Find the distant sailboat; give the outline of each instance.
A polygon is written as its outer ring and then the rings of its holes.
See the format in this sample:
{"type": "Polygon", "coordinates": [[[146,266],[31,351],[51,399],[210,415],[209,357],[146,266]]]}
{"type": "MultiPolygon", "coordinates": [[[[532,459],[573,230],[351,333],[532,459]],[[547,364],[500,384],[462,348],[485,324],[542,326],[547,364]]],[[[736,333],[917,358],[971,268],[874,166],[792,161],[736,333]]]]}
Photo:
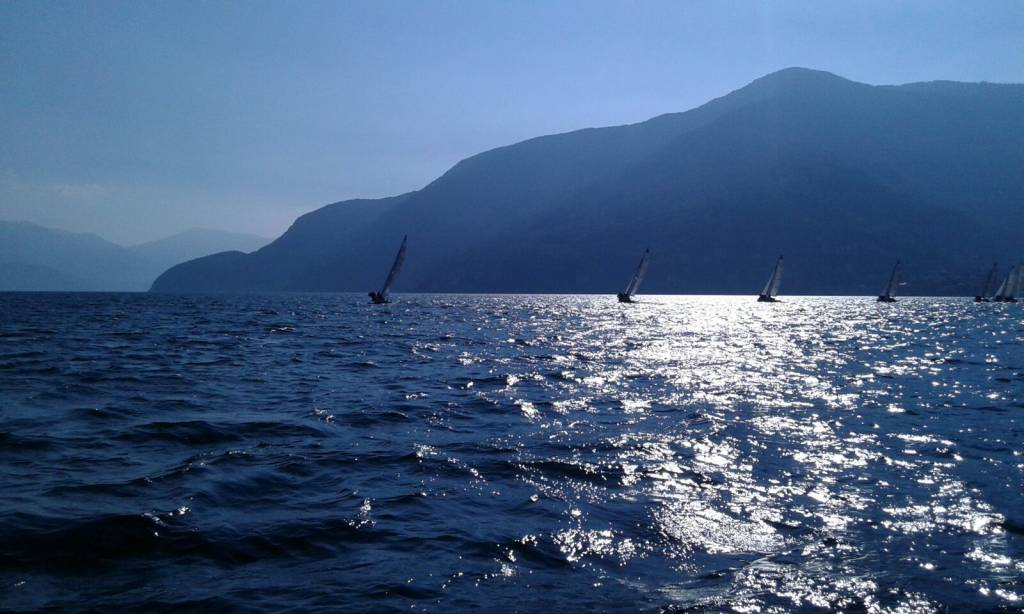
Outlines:
{"type": "Polygon", "coordinates": [[[989,302],[992,297],[990,293],[997,274],[997,263],[994,263],[987,276],[986,277],[980,293],[975,297],[974,302],[989,302]]]}
{"type": "Polygon", "coordinates": [[[617,294],[618,302],[629,303],[633,302],[632,298],[637,291],[642,282],[648,266],[649,260],[649,247],[644,253],[638,266],[628,284],[624,292],[617,294]]]}
{"type": "Polygon", "coordinates": [[[895,264],[887,284],[882,294],[877,297],[877,302],[896,302],[895,294],[898,283],[899,272],[901,263],[898,259],[895,264]]]}
{"type": "Polygon", "coordinates": [[[1004,293],[1010,276],[1013,272],[1012,267],[1006,279],[1005,277],[998,287],[993,296],[992,300],[995,302],[1004,302],[1004,293]]]}
{"type": "Polygon", "coordinates": [[[384,304],[389,302],[388,297],[388,293],[403,265],[406,253],[407,236],[404,236],[402,242],[393,264],[381,290],[377,292],[370,292],[369,294],[372,304],[384,304]]]}
{"type": "Polygon", "coordinates": [[[1017,302],[1017,296],[1020,292],[1024,283],[1024,265],[1018,264],[1012,268],[996,292],[992,300],[996,302],[1017,302]]]}
{"type": "Polygon", "coordinates": [[[783,266],[783,256],[779,255],[770,277],[758,298],[758,302],[779,302],[775,297],[777,295],[781,281],[783,266]]]}
{"type": "Polygon", "coordinates": [[[1017,303],[1017,299],[1024,287],[1024,264],[1018,264],[1015,268],[1014,266],[1015,272],[1012,282],[1005,291],[1005,302],[1017,303]]]}

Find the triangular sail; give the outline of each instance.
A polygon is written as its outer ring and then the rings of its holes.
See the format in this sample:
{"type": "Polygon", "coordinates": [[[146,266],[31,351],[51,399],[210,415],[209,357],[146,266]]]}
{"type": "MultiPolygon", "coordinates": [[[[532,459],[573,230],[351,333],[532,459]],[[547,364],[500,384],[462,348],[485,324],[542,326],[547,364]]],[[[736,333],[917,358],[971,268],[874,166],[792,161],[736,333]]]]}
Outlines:
{"type": "Polygon", "coordinates": [[[1006,278],[1005,277],[994,294],[994,298],[1000,299],[1005,298],[1007,294],[1005,294],[1008,282],[1012,276],[1013,270],[1011,269],[1006,278]]]}
{"type": "Polygon", "coordinates": [[[781,282],[783,270],[783,259],[780,255],[777,265],[776,270],[770,292],[770,296],[774,297],[778,294],[781,282]]]}
{"type": "Polygon", "coordinates": [[[993,284],[996,278],[998,264],[994,263],[985,279],[984,284],[979,295],[984,298],[989,298],[993,295],[989,294],[993,286],[993,284]]]}
{"type": "Polygon", "coordinates": [[[407,236],[405,236],[391,268],[383,286],[379,294],[383,297],[386,296],[398,275],[403,265],[406,253],[406,248],[407,236]]]}
{"type": "Polygon", "coordinates": [[[901,262],[897,261],[893,269],[890,277],[884,291],[883,296],[890,298],[894,297],[898,283],[899,270],[901,262]]]}
{"type": "Polygon", "coordinates": [[[765,286],[761,293],[763,296],[774,297],[778,292],[781,281],[783,266],[783,257],[779,256],[771,275],[765,286]]]}
{"type": "Polygon", "coordinates": [[[640,262],[624,292],[628,296],[632,296],[638,291],[639,287],[642,282],[648,266],[649,258],[649,248],[644,253],[640,262]]]}
{"type": "Polygon", "coordinates": [[[1015,298],[1020,294],[1024,280],[1024,266],[1018,263],[1012,270],[1008,278],[1007,286],[1005,290],[1005,297],[1011,299],[1015,298]]]}
{"type": "Polygon", "coordinates": [[[1018,264],[1011,269],[997,290],[995,296],[996,300],[1007,300],[1016,298],[1024,287],[1024,265],[1018,264]]]}

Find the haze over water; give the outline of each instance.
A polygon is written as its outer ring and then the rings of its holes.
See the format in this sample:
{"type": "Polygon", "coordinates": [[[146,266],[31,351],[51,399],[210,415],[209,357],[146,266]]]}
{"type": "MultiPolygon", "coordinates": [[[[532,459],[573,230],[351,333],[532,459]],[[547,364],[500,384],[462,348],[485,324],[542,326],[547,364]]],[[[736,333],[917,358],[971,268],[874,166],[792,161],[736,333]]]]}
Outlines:
{"type": "Polygon", "coordinates": [[[1024,306],[912,297],[887,306],[865,297],[791,298],[769,306],[747,297],[641,297],[638,305],[618,305],[614,296],[506,296],[398,295],[392,305],[370,306],[362,294],[234,296],[0,294],[0,608],[83,607],[157,609],[180,607],[267,609],[660,609],[756,612],[821,609],[884,612],[1017,610],[1024,602],[1024,306]]]}

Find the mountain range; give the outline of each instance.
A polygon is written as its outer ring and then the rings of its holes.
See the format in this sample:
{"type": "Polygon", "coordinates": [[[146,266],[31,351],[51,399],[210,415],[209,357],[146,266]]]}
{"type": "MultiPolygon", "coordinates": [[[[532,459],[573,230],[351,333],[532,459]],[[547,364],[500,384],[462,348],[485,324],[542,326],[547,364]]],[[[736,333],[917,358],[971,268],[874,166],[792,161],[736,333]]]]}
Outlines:
{"type": "Polygon", "coordinates": [[[151,289],[165,292],[366,291],[379,285],[404,234],[409,234],[409,256],[395,291],[482,292],[620,292],[645,247],[652,248],[651,266],[642,293],[758,293],[778,253],[786,254],[787,268],[782,293],[877,294],[896,258],[903,259],[907,294],[973,294],[993,260],[1009,265],[1020,259],[1024,205],[1024,85],[936,82],[874,87],[821,71],[793,68],[775,72],[690,111],[666,114],[637,124],[582,130],[536,138],[469,157],[420,190],[389,198],[337,202],[302,216],[279,238],[253,253],[223,252],[176,265],[156,279],[151,289]]]}
{"type": "Polygon", "coordinates": [[[202,229],[188,230],[160,240],[124,247],[91,234],[75,233],[47,228],[27,222],[0,222],[0,291],[136,291],[148,289],[156,277],[174,264],[228,249],[251,251],[263,246],[269,241],[257,236],[202,229]]]}

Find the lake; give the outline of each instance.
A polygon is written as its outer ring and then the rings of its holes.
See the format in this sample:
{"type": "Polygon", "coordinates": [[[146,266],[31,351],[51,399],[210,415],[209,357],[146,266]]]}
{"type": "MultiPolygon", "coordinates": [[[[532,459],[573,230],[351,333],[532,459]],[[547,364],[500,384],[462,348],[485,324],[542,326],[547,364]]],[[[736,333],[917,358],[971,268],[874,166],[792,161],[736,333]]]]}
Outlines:
{"type": "Polygon", "coordinates": [[[753,297],[643,296],[632,306],[604,296],[397,295],[391,305],[371,306],[362,294],[207,296],[143,294],[12,294],[0,294],[0,608],[326,610],[660,610],[764,612],[829,610],[885,612],[1018,610],[1024,599],[1024,304],[975,304],[967,299],[909,298],[883,305],[868,297],[785,297],[779,304],[758,304],[753,297]]]}

